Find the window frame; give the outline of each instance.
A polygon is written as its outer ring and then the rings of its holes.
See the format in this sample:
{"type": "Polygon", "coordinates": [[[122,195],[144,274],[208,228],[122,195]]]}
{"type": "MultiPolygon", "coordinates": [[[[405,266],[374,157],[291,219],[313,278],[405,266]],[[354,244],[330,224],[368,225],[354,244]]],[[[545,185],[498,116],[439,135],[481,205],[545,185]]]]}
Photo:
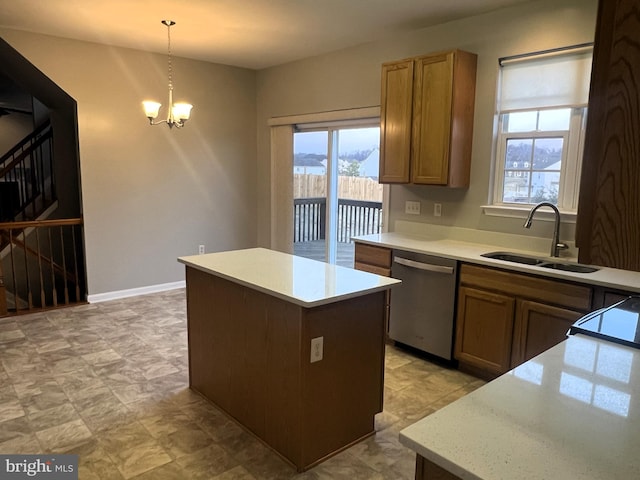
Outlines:
{"type": "Polygon", "coordinates": [[[560,172],[560,181],[557,205],[560,210],[567,213],[575,214],[578,206],[579,184],[582,165],[581,159],[583,154],[587,107],[550,107],[523,110],[498,112],[497,134],[496,139],[496,152],[493,160],[494,176],[491,207],[528,210],[536,203],[508,202],[503,201],[504,190],[505,158],[508,139],[520,138],[525,139],[548,138],[555,138],[562,137],[564,141],[560,172]],[[536,112],[552,109],[571,108],[569,130],[538,130],[519,132],[505,132],[504,125],[505,114],[521,112],[536,112]]]}
{"type": "MultiPolygon", "coordinates": [[[[506,137],[502,131],[504,114],[522,111],[540,111],[549,109],[572,108],[569,141],[569,145],[562,151],[567,153],[566,160],[560,168],[564,169],[560,177],[558,204],[562,222],[575,223],[577,212],[584,143],[593,55],[594,42],[558,47],[528,53],[520,53],[498,58],[493,138],[491,156],[491,171],[487,194],[487,204],[480,206],[484,215],[515,218],[525,218],[533,204],[503,202],[504,156],[506,150],[506,137]],[[550,89],[539,83],[543,75],[545,79],[555,78],[550,89]],[[573,59],[569,70],[565,70],[566,62],[563,57],[573,59]],[[560,70],[547,70],[554,62],[560,70]],[[581,114],[575,117],[576,109],[581,114]],[[517,69],[511,71],[511,65],[517,69]]],[[[541,211],[540,216],[545,218],[547,211],[541,211]]]]}

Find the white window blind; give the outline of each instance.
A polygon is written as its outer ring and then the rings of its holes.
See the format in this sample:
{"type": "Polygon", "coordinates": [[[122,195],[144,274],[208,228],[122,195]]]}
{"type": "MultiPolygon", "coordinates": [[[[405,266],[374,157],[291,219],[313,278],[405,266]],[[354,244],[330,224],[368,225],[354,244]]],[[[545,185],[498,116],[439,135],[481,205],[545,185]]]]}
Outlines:
{"type": "Polygon", "coordinates": [[[592,48],[588,47],[574,50],[507,59],[501,60],[501,85],[500,112],[504,113],[521,110],[557,107],[583,107],[587,105],[589,92],[592,57],[592,48]]]}

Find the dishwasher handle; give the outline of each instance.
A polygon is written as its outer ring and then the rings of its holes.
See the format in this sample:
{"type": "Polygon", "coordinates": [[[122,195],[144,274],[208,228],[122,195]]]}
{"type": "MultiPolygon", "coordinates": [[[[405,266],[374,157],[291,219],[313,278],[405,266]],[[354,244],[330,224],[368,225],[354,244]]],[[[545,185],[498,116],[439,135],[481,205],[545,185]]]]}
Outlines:
{"type": "Polygon", "coordinates": [[[454,274],[454,268],[449,266],[445,266],[425,263],[412,260],[400,257],[394,256],[393,262],[408,267],[433,272],[447,274],[454,274]]]}

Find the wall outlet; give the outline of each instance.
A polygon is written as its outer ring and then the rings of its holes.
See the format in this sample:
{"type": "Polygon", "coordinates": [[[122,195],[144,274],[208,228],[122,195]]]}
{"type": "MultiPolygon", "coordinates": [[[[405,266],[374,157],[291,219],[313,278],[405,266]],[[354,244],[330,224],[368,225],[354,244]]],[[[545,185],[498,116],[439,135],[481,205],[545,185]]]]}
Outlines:
{"type": "Polygon", "coordinates": [[[408,214],[419,215],[420,213],[420,202],[409,201],[405,201],[405,213],[408,214]]]}
{"type": "Polygon", "coordinates": [[[199,255],[201,255],[205,253],[205,245],[199,245],[198,250],[199,255]]]}
{"type": "Polygon", "coordinates": [[[442,205],[439,203],[435,203],[434,205],[434,209],[433,214],[435,217],[440,217],[442,214],[442,205]]]}
{"type": "Polygon", "coordinates": [[[323,358],[323,337],[317,337],[312,339],[311,340],[311,346],[310,363],[321,361],[323,358]]]}

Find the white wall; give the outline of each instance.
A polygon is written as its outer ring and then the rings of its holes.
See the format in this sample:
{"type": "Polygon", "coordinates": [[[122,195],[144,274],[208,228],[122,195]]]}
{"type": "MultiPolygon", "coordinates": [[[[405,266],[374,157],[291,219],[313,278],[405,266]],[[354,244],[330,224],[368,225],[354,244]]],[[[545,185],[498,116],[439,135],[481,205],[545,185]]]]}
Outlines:
{"type": "Polygon", "coordinates": [[[150,127],[142,112],[141,101],[152,97],[163,103],[162,115],[166,115],[167,75],[166,56],[9,30],[0,28],[0,36],[77,101],[80,157],[84,213],[89,295],[95,295],[180,281],[184,279],[184,267],[175,260],[178,256],[195,254],[200,243],[209,251],[251,247],[256,245],[256,146],[255,71],[178,58],[174,58],[175,101],[186,100],[193,104],[192,118],[184,129],[170,131],[165,125],[150,127]]]}
{"type": "MultiPolygon", "coordinates": [[[[495,90],[500,57],[593,41],[598,0],[540,0],[449,23],[410,32],[373,43],[260,71],[257,84],[258,140],[258,179],[268,179],[270,174],[268,119],[272,117],[380,105],[380,67],[383,62],[454,48],[464,49],[478,54],[478,65],[471,178],[471,187],[467,190],[453,190],[440,187],[408,186],[392,186],[390,196],[390,225],[401,219],[494,231],[541,236],[549,236],[552,228],[551,222],[535,222],[532,230],[523,230],[521,220],[489,217],[482,214],[480,205],[486,204],[489,195],[495,102],[495,90]],[[419,216],[405,216],[403,207],[406,200],[422,201],[423,213],[419,216]],[[431,215],[434,202],[441,203],[443,215],[439,219],[431,215]]],[[[269,181],[259,183],[259,222],[258,243],[269,246],[269,181]]],[[[573,226],[564,225],[563,239],[572,239],[573,226]]]]}

